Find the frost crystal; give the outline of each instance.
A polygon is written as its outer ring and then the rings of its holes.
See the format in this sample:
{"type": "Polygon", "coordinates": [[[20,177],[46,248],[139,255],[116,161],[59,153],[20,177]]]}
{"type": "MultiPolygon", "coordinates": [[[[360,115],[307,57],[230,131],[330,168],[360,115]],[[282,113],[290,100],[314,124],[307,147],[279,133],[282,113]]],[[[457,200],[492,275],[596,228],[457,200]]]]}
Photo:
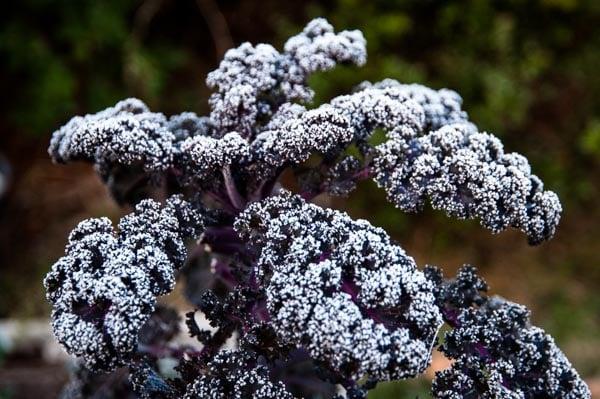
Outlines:
{"type": "Polygon", "coordinates": [[[181,143],[181,152],[182,164],[185,169],[185,176],[190,176],[200,182],[207,182],[214,178],[214,174],[219,173],[223,168],[239,162],[248,157],[249,153],[248,142],[237,133],[232,132],[219,139],[200,135],[188,138],[181,143]]]}
{"type": "Polygon", "coordinates": [[[180,114],[171,116],[167,122],[166,128],[174,135],[175,142],[180,142],[190,137],[199,136],[212,136],[213,134],[214,127],[208,117],[200,117],[196,114],[192,112],[184,112],[180,114]]]}
{"type": "Polygon", "coordinates": [[[82,357],[88,367],[109,370],[124,364],[129,354],[135,349],[139,331],[152,312],[158,295],[163,295],[171,291],[175,282],[174,271],[181,266],[186,255],[186,251],[183,240],[199,235],[202,228],[202,216],[186,202],[177,197],[172,197],[162,210],[159,204],[151,200],[142,201],[136,207],[135,212],[124,217],[119,224],[119,230],[116,235],[108,218],[89,219],[82,222],[71,232],[65,255],[56,262],[44,280],[48,300],[54,305],[52,314],[54,333],[70,354],[82,357]]]}
{"type": "Polygon", "coordinates": [[[543,190],[543,183],[531,172],[527,159],[517,154],[505,153],[498,139],[486,133],[479,133],[462,109],[462,98],[448,89],[434,90],[415,84],[403,84],[389,79],[373,84],[364,82],[355,93],[338,97],[315,109],[309,110],[293,101],[308,101],[313,97],[306,80],[311,73],[333,68],[337,63],[363,64],[366,60],[365,41],[359,31],[333,32],[332,26],[323,19],[316,19],[307,25],[303,32],[289,39],[281,53],[269,45],[245,43],[227,53],[219,68],[209,74],[207,84],[216,91],[211,98],[211,117],[200,117],[188,112],[169,118],[151,111],[139,100],[129,99],[96,114],[74,118],[54,134],[49,151],[55,161],[89,160],[95,164],[120,202],[134,202],[152,195],[137,188],[158,179],[142,175],[173,176],[167,181],[211,192],[211,196],[230,209],[241,210],[247,202],[269,195],[275,179],[286,167],[299,165],[313,154],[321,154],[324,163],[306,176],[311,196],[325,191],[335,195],[347,195],[361,179],[372,177],[385,189],[391,202],[404,211],[419,211],[429,199],[433,207],[457,218],[478,218],[484,226],[495,232],[514,227],[526,233],[531,244],[537,244],[552,237],[560,218],[561,206],[554,192],[543,190]],[[385,132],[387,141],[374,147],[368,141],[377,128],[385,132]],[[355,144],[364,159],[348,160],[343,151],[355,144]]]}
{"type": "Polygon", "coordinates": [[[320,208],[288,193],[251,205],[238,219],[236,226],[241,235],[248,238],[261,250],[257,265],[259,275],[272,274],[266,281],[267,305],[274,328],[284,341],[306,348],[312,357],[326,363],[336,371],[357,380],[366,375],[378,380],[390,380],[413,376],[423,371],[429,363],[432,343],[441,321],[432,291],[433,286],[417,268],[413,260],[398,246],[393,244],[383,230],[374,227],[364,220],[353,221],[344,213],[320,208]]]}
{"type": "Polygon", "coordinates": [[[334,98],[331,102],[332,106],[339,112],[350,120],[354,135],[356,140],[367,140],[376,128],[384,129],[388,137],[408,138],[413,137],[420,133],[423,129],[425,116],[422,107],[408,96],[403,90],[393,87],[384,89],[372,88],[367,88],[356,93],[334,98]]]}
{"type": "Polygon", "coordinates": [[[521,306],[494,296],[482,308],[463,311],[458,319],[458,327],[446,334],[445,341],[441,348],[444,354],[458,361],[449,369],[438,373],[432,389],[437,398],[460,398],[469,396],[473,392],[478,392],[481,398],[527,398],[546,397],[572,399],[590,398],[590,392],[564,355],[556,346],[552,338],[540,328],[529,326],[528,310],[521,306]]]}

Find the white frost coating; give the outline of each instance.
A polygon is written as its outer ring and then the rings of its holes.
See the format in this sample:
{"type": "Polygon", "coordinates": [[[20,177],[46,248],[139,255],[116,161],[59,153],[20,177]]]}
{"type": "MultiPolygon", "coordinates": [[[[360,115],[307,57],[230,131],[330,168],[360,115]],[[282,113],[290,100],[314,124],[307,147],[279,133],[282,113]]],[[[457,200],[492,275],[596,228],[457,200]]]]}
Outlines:
{"type": "Polygon", "coordinates": [[[143,102],[137,99],[130,98],[95,114],[74,117],[64,126],[54,133],[48,152],[56,162],[67,162],[75,160],[91,160],[98,166],[102,174],[106,174],[111,165],[115,163],[129,165],[141,163],[146,171],[163,171],[172,165],[174,150],[172,144],[174,140],[173,134],[165,128],[166,120],[165,116],[159,113],[151,113],[143,102]]]}
{"type": "Polygon", "coordinates": [[[209,181],[214,179],[215,172],[219,172],[222,168],[246,159],[249,155],[249,147],[247,141],[235,132],[231,132],[219,139],[205,136],[196,136],[188,138],[181,143],[181,163],[186,169],[186,175],[194,179],[209,181]]]}
{"type": "Polygon", "coordinates": [[[313,110],[306,111],[302,106],[289,103],[283,104],[273,116],[270,122],[251,144],[251,162],[260,166],[256,170],[261,173],[275,172],[280,166],[297,164],[307,160],[312,153],[328,154],[333,151],[341,151],[353,141],[365,141],[377,127],[385,129],[389,137],[407,138],[416,136],[422,131],[425,117],[421,106],[397,88],[372,89],[368,88],[357,93],[334,98],[330,104],[323,105],[313,110]]]}
{"type": "Polygon", "coordinates": [[[335,34],[331,25],[325,19],[316,19],[307,25],[303,32],[289,39],[284,48],[284,52],[280,53],[270,45],[262,44],[254,46],[249,43],[244,43],[237,48],[228,51],[218,68],[207,76],[207,85],[217,91],[210,97],[211,119],[222,131],[238,131],[244,136],[250,136],[258,126],[257,122],[271,116],[281,104],[293,101],[309,102],[314,95],[307,84],[307,77],[314,72],[332,69],[337,63],[350,63],[361,65],[366,61],[366,43],[360,31],[345,31],[335,34]]]}
{"type": "Polygon", "coordinates": [[[201,136],[211,136],[213,133],[214,127],[208,117],[204,116],[199,116],[193,112],[184,112],[180,114],[171,116],[167,122],[166,128],[173,133],[176,142],[179,142],[188,138],[188,137],[201,136]]]}
{"type": "MultiPolygon", "coordinates": [[[[259,134],[251,145],[251,161],[260,166],[259,170],[274,171],[287,164],[297,164],[306,160],[314,152],[325,154],[336,149],[340,149],[349,144],[353,137],[348,120],[329,105],[325,105],[316,109],[304,112],[299,117],[283,121],[279,117],[276,121],[278,129],[265,131],[259,134]]],[[[289,109],[290,113],[294,112],[294,106],[285,107],[284,112],[289,109]]]]}
{"type": "MultiPolygon", "coordinates": [[[[414,261],[382,231],[363,220],[352,221],[346,214],[320,208],[288,193],[273,196],[284,168],[293,167],[304,199],[326,192],[345,196],[363,179],[374,177],[395,205],[405,211],[419,211],[427,201],[457,218],[477,218],[494,233],[511,226],[524,231],[533,245],[553,236],[562,209],[555,194],[545,190],[522,155],[505,153],[500,140],[469,123],[459,95],[448,89],[437,90],[385,80],[376,84],[364,83],[352,94],[340,96],[314,109],[306,109],[314,94],[306,83],[310,74],[331,69],[338,63],[365,64],[366,43],[360,31],[335,32],[327,20],[316,19],[287,41],[281,53],[268,44],[244,44],[228,52],[218,68],[206,78],[213,92],[209,118],[189,112],[169,117],[151,111],[139,100],[129,99],[96,114],[74,118],[53,134],[49,152],[56,162],[84,160],[94,163],[117,200],[133,204],[153,194],[152,187],[211,199],[211,233],[203,236],[215,251],[232,257],[234,263],[220,266],[223,282],[237,286],[223,304],[215,295],[202,295],[201,304],[224,337],[190,329],[202,341],[215,338],[212,348],[193,361],[201,373],[187,378],[186,398],[291,398],[281,382],[271,382],[272,363],[287,357],[288,345],[309,353],[327,379],[343,385],[349,397],[363,397],[376,381],[406,378],[421,373],[428,364],[442,313],[454,330],[447,334],[443,348],[457,363],[435,379],[435,397],[455,399],[480,394],[482,398],[544,396],[589,398],[587,388],[549,336],[528,324],[521,307],[490,301],[479,294],[486,285],[468,268],[446,287],[440,274],[428,268],[428,278],[417,269],[414,261]],[[235,328],[243,333],[239,351],[214,354],[223,338],[235,328]],[[383,129],[387,142],[374,145],[372,134],[383,129]],[[230,231],[233,219],[242,241],[230,231]]],[[[116,233],[108,218],[84,220],[71,234],[66,250],[45,279],[48,300],[53,304],[53,331],[69,353],[82,357],[89,368],[106,371],[130,363],[142,328],[156,305],[156,297],[173,290],[175,272],[185,260],[184,238],[197,237],[203,228],[201,211],[177,197],[172,197],[163,208],[150,199],[139,202],[134,213],[123,218],[116,233]]],[[[150,365],[139,373],[141,390],[170,389],[164,382],[157,388],[150,365]]]]}
{"type": "Polygon", "coordinates": [[[302,33],[288,39],[284,46],[284,52],[293,59],[295,65],[291,66],[291,75],[305,80],[307,76],[313,73],[332,69],[339,63],[349,63],[361,66],[366,63],[366,42],[361,31],[345,31],[335,34],[332,25],[322,18],[316,18],[307,24],[302,33]],[[300,68],[301,72],[295,69],[300,68]]]}
{"type": "Polygon", "coordinates": [[[491,134],[474,132],[471,125],[457,124],[446,126],[425,136],[409,140],[391,140],[377,147],[377,155],[375,159],[376,182],[385,189],[391,202],[401,209],[412,212],[420,210],[428,198],[434,208],[445,210],[449,216],[460,218],[479,218],[482,225],[496,233],[510,227],[518,228],[527,234],[530,242],[536,244],[552,236],[560,219],[561,205],[555,193],[543,190],[543,183],[534,175],[530,174],[530,168],[523,156],[510,153],[506,154],[500,141],[491,134]]]}
{"type": "Polygon", "coordinates": [[[163,208],[153,200],[144,200],[137,205],[135,212],[124,217],[119,224],[119,233],[115,234],[110,220],[106,218],[84,220],[71,232],[65,255],[56,262],[44,280],[48,300],[53,304],[52,321],[53,329],[58,340],[70,354],[82,357],[87,366],[94,369],[111,370],[124,364],[129,354],[136,348],[138,332],[153,311],[157,296],[166,294],[172,290],[175,282],[175,272],[182,264],[186,255],[183,239],[199,236],[202,226],[201,215],[186,202],[178,197],[171,197],[163,208]]]}
{"type": "Polygon", "coordinates": [[[287,392],[282,381],[274,382],[270,380],[268,368],[256,364],[256,359],[241,351],[221,351],[208,365],[209,371],[187,386],[183,399],[294,399],[294,396],[287,392]]]}
{"type": "Polygon", "coordinates": [[[477,309],[469,308],[462,310],[458,318],[457,326],[446,334],[441,350],[450,358],[457,361],[448,369],[437,373],[433,385],[433,393],[436,398],[446,399],[461,398],[474,390],[483,398],[515,398],[522,399],[536,397],[575,399],[585,399],[591,397],[589,389],[549,335],[539,328],[529,324],[529,311],[523,306],[510,302],[498,297],[492,297],[486,304],[477,309]]]}
{"type": "Polygon", "coordinates": [[[423,371],[429,364],[433,340],[442,320],[432,292],[433,286],[416,267],[414,261],[399,246],[393,245],[383,230],[372,226],[364,220],[353,221],[346,214],[317,207],[287,193],[251,205],[236,221],[236,230],[261,250],[256,272],[264,277],[273,274],[266,282],[267,303],[273,327],[284,341],[305,348],[313,358],[324,362],[347,377],[357,380],[367,375],[378,380],[391,380],[413,376],[423,371]]]}
{"type": "Polygon", "coordinates": [[[402,90],[393,87],[391,88],[368,88],[352,94],[336,97],[331,101],[331,105],[341,114],[346,116],[350,121],[350,125],[354,131],[354,135],[357,140],[367,140],[376,128],[381,128],[385,130],[388,137],[409,138],[418,135],[423,129],[425,118],[422,107],[402,90]]]}
{"type": "Polygon", "coordinates": [[[393,89],[399,92],[418,103],[423,108],[425,115],[425,131],[436,130],[445,125],[464,122],[468,121],[467,113],[461,109],[462,105],[462,99],[459,94],[451,90],[447,89],[434,90],[418,84],[403,84],[392,79],[384,79],[383,81],[372,84],[365,82],[360,86],[365,89],[371,88],[382,89],[393,89]]]}
{"type": "Polygon", "coordinates": [[[238,206],[266,193],[283,169],[300,164],[316,153],[322,156],[327,166],[306,177],[304,191],[317,194],[324,191],[337,195],[346,195],[355,188],[358,180],[373,176],[397,207],[406,211],[419,211],[428,197],[434,208],[444,209],[448,215],[461,218],[479,218],[484,226],[496,233],[510,226],[524,231],[533,245],[552,237],[560,218],[561,206],[555,194],[544,190],[541,181],[531,172],[527,159],[517,154],[504,154],[501,143],[492,136],[481,133],[468,121],[459,94],[447,89],[435,90],[415,84],[404,84],[388,79],[375,84],[363,83],[355,93],[337,97],[316,109],[308,110],[293,101],[309,101],[313,96],[305,81],[311,73],[332,68],[338,63],[363,64],[366,60],[365,40],[357,30],[334,33],[332,26],[322,18],[308,24],[302,32],[288,40],[281,53],[268,44],[253,45],[246,43],[227,52],[219,67],[208,75],[207,84],[216,91],[210,98],[212,112],[210,117],[199,117],[192,113],[184,113],[167,119],[161,114],[153,113],[139,100],[129,99],[96,114],[74,118],[54,134],[49,150],[55,160],[61,162],[82,159],[94,162],[119,201],[136,199],[136,184],[177,180],[178,185],[213,191],[217,198],[231,192],[238,206]],[[369,139],[377,128],[385,131],[387,142],[374,148],[369,139]],[[344,158],[344,149],[355,144],[364,159],[344,158]],[[142,167],[149,177],[129,172],[123,166],[142,167]],[[163,175],[176,179],[162,180],[163,175]]]}

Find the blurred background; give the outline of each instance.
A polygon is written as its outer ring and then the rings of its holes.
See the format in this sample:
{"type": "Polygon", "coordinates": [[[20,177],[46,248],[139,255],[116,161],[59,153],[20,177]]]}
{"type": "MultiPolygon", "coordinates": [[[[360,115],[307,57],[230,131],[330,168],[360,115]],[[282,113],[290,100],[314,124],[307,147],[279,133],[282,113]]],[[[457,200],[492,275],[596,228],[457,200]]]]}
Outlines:
{"type": "MultiPolygon", "coordinates": [[[[550,332],[594,390],[600,391],[600,239],[598,198],[600,191],[600,2],[595,0],[515,0],[491,1],[371,0],[306,1],[126,0],[22,0],[3,3],[0,19],[0,173],[0,326],[0,398],[53,397],[67,376],[63,369],[51,363],[42,346],[18,345],[14,337],[39,337],[49,313],[41,282],[50,265],[62,254],[67,234],[82,218],[104,215],[117,219],[123,212],[113,202],[89,165],[55,166],[45,152],[52,132],[74,115],[95,112],[129,96],[139,97],[154,110],[168,114],[191,111],[206,115],[208,91],[203,82],[207,73],[216,67],[225,50],[244,41],[269,42],[280,48],[286,38],[315,16],[325,16],[337,29],[361,29],[367,38],[369,59],[365,68],[341,68],[311,78],[319,103],[346,92],[363,80],[377,81],[387,77],[437,88],[448,87],[460,93],[473,123],[501,138],[507,150],[525,154],[548,188],[558,193],[565,210],[555,239],[538,247],[529,247],[523,235],[510,231],[494,236],[475,222],[454,221],[430,209],[419,215],[405,215],[386,204],[383,193],[367,182],[348,200],[335,200],[335,205],[385,228],[421,265],[436,264],[451,274],[464,262],[478,266],[492,287],[493,292],[531,307],[535,323],[550,332]]],[[[369,398],[427,397],[427,378],[417,382],[381,385],[369,398]]]]}

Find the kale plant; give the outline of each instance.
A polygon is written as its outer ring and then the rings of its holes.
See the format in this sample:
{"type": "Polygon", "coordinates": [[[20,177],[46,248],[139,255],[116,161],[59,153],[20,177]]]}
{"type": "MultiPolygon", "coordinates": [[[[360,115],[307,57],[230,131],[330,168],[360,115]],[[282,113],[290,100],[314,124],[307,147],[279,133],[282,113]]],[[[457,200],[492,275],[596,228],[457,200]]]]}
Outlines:
{"type": "Polygon", "coordinates": [[[418,213],[428,203],[452,217],[477,220],[495,234],[510,227],[521,230],[533,246],[553,237],[562,209],[556,194],[546,190],[523,155],[505,152],[500,140],[469,122],[458,93],[388,80],[362,84],[351,93],[312,109],[306,108],[314,95],[306,83],[311,74],[331,69],[338,63],[361,65],[366,62],[365,40],[359,31],[334,32],[329,22],[318,18],[285,43],[283,53],[266,44],[244,44],[229,51],[217,69],[208,75],[211,115],[202,118],[190,112],[170,117],[150,111],[142,101],[130,98],[96,114],[75,117],[54,133],[48,152],[57,163],[84,160],[93,164],[117,201],[134,211],[122,218],[116,230],[107,218],[83,220],[72,232],[64,256],[55,263],[45,280],[55,336],[69,353],[80,358],[80,368],[64,392],[66,397],[126,395],[128,388],[147,398],[364,398],[378,382],[413,378],[428,368],[434,348],[454,360],[450,368],[437,373],[431,388],[435,398],[590,398],[590,391],[548,334],[531,325],[526,307],[486,294],[487,286],[472,266],[464,266],[455,278],[444,279],[441,270],[431,266],[419,269],[412,258],[380,228],[336,210],[319,207],[310,201],[319,195],[348,196],[361,180],[372,178],[399,210],[418,213]],[[177,278],[187,281],[185,292],[196,309],[186,314],[185,325],[196,346],[178,344],[173,341],[180,328],[178,313],[157,303],[157,297],[172,292],[177,278]],[[296,194],[282,187],[282,174],[290,169],[296,178],[296,194]],[[199,311],[210,321],[211,330],[204,329],[196,322],[199,311]],[[387,140],[374,145],[373,133],[383,131],[387,140]],[[236,349],[224,344],[233,337],[236,349]],[[447,326],[438,342],[441,325],[447,326]]]}

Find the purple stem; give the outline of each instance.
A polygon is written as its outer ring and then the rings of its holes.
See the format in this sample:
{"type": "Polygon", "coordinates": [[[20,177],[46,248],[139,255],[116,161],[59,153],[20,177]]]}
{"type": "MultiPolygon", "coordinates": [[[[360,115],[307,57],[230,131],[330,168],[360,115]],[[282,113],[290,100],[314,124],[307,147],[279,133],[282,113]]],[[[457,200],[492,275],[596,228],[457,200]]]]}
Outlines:
{"type": "Polygon", "coordinates": [[[490,357],[490,354],[487,348],[481,343],[476,343],[474,346],[476,350],[480,357],[486,359],[490,357]]]}
{"type": "Polygon", "coordinates": [[[285,168],[280,168],[274,176],[266,180],[263,180],[254,191],[254,192],[249,195],[249,202],[254,202],[259,201],[270,196],[276,183],[278,182],[280,176],[284,169],[285,168]]]}
{"type": "Polygon", "coordinates": [[[255,302],[252,306],[251,313],[256,320],[262,321],[266,321],[266,322],[270,321],[270,316],[266,307],[266,302],[263,300],[255,302]]]}
{"type": "Polygon", "coordinates": [[[225,211],[231,214],[237,214],[238,212],[236,208],[232,205],[230,200],[216,193],[212,192],[206,192],[206,196],[207,195],[221,205],[225,211]]]}
{"type": "Polygon", "coordinates": [[[245,207],[246,201],[240,194],[236,187],[235,182],[232,175],[230,165],[226,165],[222,170],[226,191],[231,203],[237,210],[241,210],[245,207]]]}
{"type": "Polygon", "coordinates": [[[204,233],[205,236],[209,236],[214,239],[218,239],[232,241],[240,241],[239,237],[237,233],[233,227],[228,225],[223,226],[213,226],[207,227],[204,233]]]}
{"type": "Polygon", "coordinates": [[[367,164],[367,165],[355,173],[352,177],[353,178],[360,180],[364,180],[371,177],[372,173],[371,166],[367,164]]]}

